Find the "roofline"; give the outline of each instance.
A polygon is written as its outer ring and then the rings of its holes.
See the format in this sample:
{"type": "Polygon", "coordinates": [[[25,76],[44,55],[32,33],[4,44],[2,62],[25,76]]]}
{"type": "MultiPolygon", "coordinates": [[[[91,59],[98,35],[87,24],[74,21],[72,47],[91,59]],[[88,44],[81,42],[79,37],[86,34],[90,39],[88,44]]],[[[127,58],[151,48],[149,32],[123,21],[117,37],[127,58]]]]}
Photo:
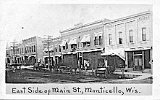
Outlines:
{"type": "Polygon", "coordinates": [[[110,21],[109,19],[104,19],[96,21],[89,23],[85,24],[78,27],[76,27],[70,28],[59,32],[62,33],[74,30],[84,27],[85,27],[95,24],[102,23],[107,20],[110,21]]]}
{"type": "Polygon", "coordinates": [[[131,18],[137,17],[140,16],[147,14],[152,14],[152,11],[148,10],[150,11],[147,11],[136,14],[131,15],[124,17],[112,20],[104,23],[104,25],[107,24],[116,22],[124,20],[131,18]]]}

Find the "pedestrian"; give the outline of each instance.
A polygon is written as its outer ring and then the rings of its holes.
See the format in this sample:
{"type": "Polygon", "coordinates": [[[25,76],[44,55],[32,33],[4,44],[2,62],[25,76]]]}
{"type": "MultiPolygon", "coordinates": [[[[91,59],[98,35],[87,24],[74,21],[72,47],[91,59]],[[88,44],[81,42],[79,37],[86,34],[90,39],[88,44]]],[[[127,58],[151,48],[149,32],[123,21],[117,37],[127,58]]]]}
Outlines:
{"type": "Polygon", "coordinates": [[[36,62],[34,66],[36,71],[38,68],[38,62],[36,62]]]}

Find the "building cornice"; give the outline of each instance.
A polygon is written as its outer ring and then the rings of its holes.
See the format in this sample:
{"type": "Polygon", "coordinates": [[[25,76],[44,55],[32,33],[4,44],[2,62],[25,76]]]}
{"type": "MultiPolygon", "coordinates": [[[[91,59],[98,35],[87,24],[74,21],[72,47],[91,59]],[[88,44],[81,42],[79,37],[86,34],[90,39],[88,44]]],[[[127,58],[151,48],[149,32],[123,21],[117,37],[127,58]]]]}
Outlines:
{"type": "Polygon", "coordinates": [[[138,17],[141,16],[148,14],[152,14],[152,11],[147,11],[143,12],[136,14],[131,15],[124,17],[112,20],[104,23],[104,25],[117,22],[125,20],[132,18],[138,17]]]}
{"type": "Polygon", "coordinates": [[[78,27],[74,26],[76,27],[70,28],[59,32],[62,34],[62,33],[71,31],[76,30],[81,28],[86,27],[97,24],[102,24],[106,21],[111,21],[107,19],[102,19],[104,20],[100,20],[89,23],[82,25],[78,27]]]}

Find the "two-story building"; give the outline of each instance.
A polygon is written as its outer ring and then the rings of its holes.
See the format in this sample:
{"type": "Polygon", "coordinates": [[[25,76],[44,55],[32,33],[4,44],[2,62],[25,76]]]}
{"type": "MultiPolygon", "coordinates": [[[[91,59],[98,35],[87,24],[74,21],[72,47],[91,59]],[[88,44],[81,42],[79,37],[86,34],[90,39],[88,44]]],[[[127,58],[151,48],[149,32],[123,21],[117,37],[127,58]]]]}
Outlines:
{"type": "Polygon", "coordinates": [[[44,41],[43,44],[43,58],[44,64],[48,64],[49,60],[49,55],[50,57],[50,63],[53,67],[56,63],[57,64],[61,63],[61,46],[60,48],[61,38],[60,37],[56,37],[56,38],[49,39],[51,40],[47,42],[48,41],[44,41]]]}
{"type": "Polygon", "coordinates": [[[71,67],[72,68],[79,68],[83,69],[90,70],[94,71],[99,65],[103,59],[102,58],[101,54],[104,48],[103,36],[104,34],[104,25],[103,25],[105,21],[109,21],[105,19],[103,20],[97,21],[90,23],[82,25],[82,24],[77,25],[73,28],[65,30],[60,32],[61,34],[62,41],[61,46],[63,58],[63,63],[66,65],[71,67]]]}
{"type": "Polygon", "coordinates": [[[151,71],[152,67],[151,69],[152,55],[152,40],[153,33],[152,30],[152,13],[151,11],[147,11],[145,12],[144,12],[121,18],[107,22],[104,25],[105,50],[105,51],[106,52],[101,55],[105,55],[107,64],[109,66],[114,66],[115,68],[124,67],[129,71],[129,70],[136,71],[141,71],[146,72],[144,71],[149,70],[151,71]]]}
{"type": "Polygon", "coordinates": [[[31,65],[32,65],[36,64],[34,63],[43,59],[43,42],[42,44],[43,38],[35,36],[33,37],[26,39],[22,40],[22,43],[24,47],[23,50],[24,50],[23,55],[24,64],[31,65]]]}

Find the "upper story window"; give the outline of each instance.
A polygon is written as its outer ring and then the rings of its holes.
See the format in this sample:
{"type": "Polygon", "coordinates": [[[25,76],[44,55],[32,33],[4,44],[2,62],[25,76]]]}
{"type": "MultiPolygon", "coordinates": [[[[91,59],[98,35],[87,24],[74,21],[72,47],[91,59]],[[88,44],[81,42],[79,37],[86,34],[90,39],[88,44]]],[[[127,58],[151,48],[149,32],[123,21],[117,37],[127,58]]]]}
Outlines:
{"type": "Polygon", "coordinates": [[[119,44],[122,44],[123,40],[122,42],[122,32],[118,32],[119,36],[119,44]]]}
{"type": "Polygon", "coordinates": [[[62,43],[59,45],[61,46],[63,50],[68,49],[68,45],[67,41],[69,40],[65,39],[67,40],[62,40],[62,43]]]}
{"type": "Polygon", "coordinates": [[[72,51],[75,51],[77,47],[77,44],[71,44],[71,47],[72,51]]]}
{"type": "Polygon", "coordinates": [[[61,46],[59,44],[59,52],[61,52],[61,46]]]}
{"type": "Polygon", "coordinates": [[[36,49],[35,45],[34,44],[33,51],[36,52],[35,48],[36,49]]]}
{"type": "Polygon", "coordinates": [[[98,33],[94,33],[95,37],[94,40],[94,44],[97,45],[101,45],[102,43],[102,32],[96,32],[98,33]]]}
{"type": "Polygon", "coordinates": [[[66,43],[66,49],[68,49],[68,43],[66,43]]]}
{"type": "Polygon", "coordinates": [[[27,53],[27,48],[25,46],[25,53],[27,53]]]}
{"type": "Polygon", "coordinates": [[[57,48],[55,48],[55,52],[57,52],[57,48]]]}
{"type": "Polygon", "coordinates": [[[129,30],[129,42],[132,43],[133,43],[133,30],[129,30]]]}
{"type": "Polygon", "coordinates": [[[146,27],[143,27],[142,30],[142,41],[146,41],[146,27]]]}
{"type": "Polygon", "coordinates": [[[89,47],[90,46],[90,42],[83,42],[83,47],[89,47]]]}
{"type": "Polygon", "coordinates": [[[23,52],[24,48],[22,48],[22,55],[24,52],[24,50],[23,52]]]}
{"type": "Polygon", "coordinates": [[[32,51],[32,47],[29,47],[30,51],[31,53],[32,51]]]}
{"type": "Polygon", "coordinates": [[[109,34],[108,38],[109,36],[109,45],[112,45],[112,34],[109,34]]]}
{"type": "Polygon", "coordinates": [[[94,43],[96,45],[101,45],[102,43],[102,36],[95,36],[94,43]]]}
{"type": "Polygon", "coordinates": [[[65,46],[61,47],[64,49],[62,50],[65,50],[65,46]]]}
{"type": "Polygon", "coordinates": [[[33,46],[31,46],[31,52],[33,52],[33,46]]]}
{"type": "Polygon", "coordinates": [[[69,43],[67,43],[71,46],[71,50],[74,51],[76,50],[77,46],[77,40],[78,38],[77,37],[75,38],[70,39],[69,43]]]}

